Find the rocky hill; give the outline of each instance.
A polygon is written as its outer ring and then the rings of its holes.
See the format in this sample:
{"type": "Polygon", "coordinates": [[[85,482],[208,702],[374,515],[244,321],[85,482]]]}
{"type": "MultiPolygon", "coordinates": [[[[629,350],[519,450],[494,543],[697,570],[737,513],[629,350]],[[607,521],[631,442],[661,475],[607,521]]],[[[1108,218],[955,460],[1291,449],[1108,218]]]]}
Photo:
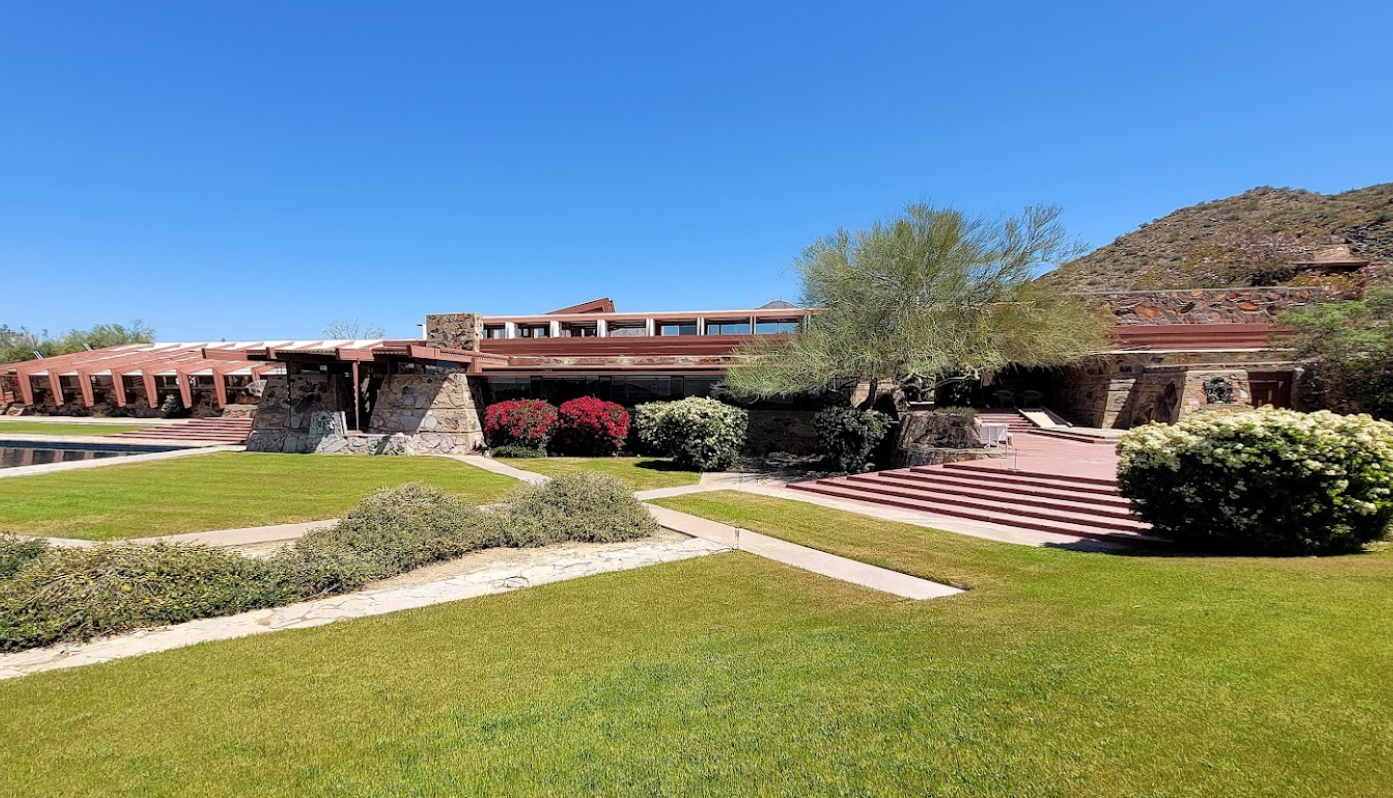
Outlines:
{"type": "Polygon", "coordinates": [[[1260,187],[1232,197],[1182,208],[1040,278],[1072,291],[1222,287],[1281,284],[1309,278],[1290,267],[1293,261],[1308,259],[1333,244],[1346,244],[1356,258],[1393,263],[1393,182],[1330,195],[1295,189],[1260,187]]]}

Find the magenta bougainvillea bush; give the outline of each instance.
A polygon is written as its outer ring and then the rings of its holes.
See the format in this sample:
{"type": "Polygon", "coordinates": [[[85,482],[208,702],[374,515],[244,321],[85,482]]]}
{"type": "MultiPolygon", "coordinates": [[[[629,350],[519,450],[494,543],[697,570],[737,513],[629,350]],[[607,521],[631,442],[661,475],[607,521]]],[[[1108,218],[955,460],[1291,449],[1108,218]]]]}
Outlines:
{"type": "Polygon", "coordinates": [[[509,400],[491,405],[485,410],[484,427],[485,437],[490,447],[515,446],[533,449],[545,449],[557,430],[559,418],[557,409],[542,400],[509,400]]]}
{"type": "Polygon", "coordinates": [[[562,403],[559,412],[559,427],[556,440],[558,450],[566,454],[590,456],[609,456],[620,452],[628,435],[630,422],[629,414],[621,405],[591,397],[583,397],[562,403]]]}

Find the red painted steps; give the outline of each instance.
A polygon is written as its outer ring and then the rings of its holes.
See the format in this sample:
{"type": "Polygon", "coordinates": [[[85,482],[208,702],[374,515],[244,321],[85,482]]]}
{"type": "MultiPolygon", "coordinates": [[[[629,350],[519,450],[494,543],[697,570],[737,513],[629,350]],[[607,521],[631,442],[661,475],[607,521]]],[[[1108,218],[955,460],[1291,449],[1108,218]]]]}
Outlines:
{"type": "Polygon", "coordinates": [[[1135,531],[1144,525],[1132,518],[1129,510],[1103,506],[1083,500],[1077,501],[1048,500],[1029,496],[1017,496],[1006,490],[994,490],[983,488],[968,493],[952,490],[942,490],[932,485],[906,486],[884,478],[863,476],[846,478],[846,483],[864,492],[931,503],[937,505],[993,512],[1012,513],[1020,516],[1050,520],[1064,520],[1119,531],[1135,531]]]}
{"type": "Polygon", "coordinates": [[[215,418],[195,419],[180,424],[156,426],[117,434],[114,438],[138,438],[148,440],[190,441],[236,444],[245,443],[252,429],[252,419],[227,419],[215,418]]]}
{"type": "Polygon", "coordinates": [[[881,472],[790,484],[791,489],[829,496],[1027,529],[1080,537],[1119,540],[1148,539],[1149,526],[1131,515],[1129,503],[1117,493],[1115,481],[1101,478],[1025,471],[1014,472],[968,462],[881,472]]]}
{"type": "Polygon", "coordinates": [[[1060,489],[998,484],[992,481],[966,479],[942,472],[935,474],[908,474],[901,472],[883,472],[875,475],[858,475],[849,477],[849,481],[887,483],[910,489],[932,490],[937,492],[971,497],[994,498],[1005,498],[1029,504],[1038,503],[1042,506],[1052,506],[1056,504],[1067,510],[1073,503],[1105,510],[1124,518],[1131,518],[1130,502],[1121,496],[1104,494],[1080,494],[1060,489]]]}
{"type": "MultiPolygon", "coordinates": [[[[1112,478],[1055,473],[1025,469],[1012,469],[984,464],[976,461],[964,461],[947,464],[942,467],[948,470],[990,474],[998,478],[1022,478],[1074,485],[1078,484],[1110,488],[1115,492],[1118,480],[1112,478]]],[[[921,470],[939,468],[935,466],[921,466],[910,470],[921,470]]]]}

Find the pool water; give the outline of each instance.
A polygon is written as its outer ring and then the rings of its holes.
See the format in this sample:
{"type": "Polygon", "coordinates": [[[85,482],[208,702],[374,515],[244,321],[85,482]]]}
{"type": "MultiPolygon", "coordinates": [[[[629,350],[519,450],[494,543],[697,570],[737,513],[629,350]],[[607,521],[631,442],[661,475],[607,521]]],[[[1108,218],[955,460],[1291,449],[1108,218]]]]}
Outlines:
{"type": "Polygon", "coordinates": [[[0,469],[18,467],[35,466],[110,458],[172,450],[174,447],[74,444],[52,443],[37,443],[0,440],[0,469]]]}

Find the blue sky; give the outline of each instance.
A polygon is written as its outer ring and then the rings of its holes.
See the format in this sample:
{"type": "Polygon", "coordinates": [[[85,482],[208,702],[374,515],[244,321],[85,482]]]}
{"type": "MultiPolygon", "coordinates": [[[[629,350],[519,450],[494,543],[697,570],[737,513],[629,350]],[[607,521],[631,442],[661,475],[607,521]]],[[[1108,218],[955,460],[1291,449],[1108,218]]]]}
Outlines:
{"type": "Polygon", "coordinates": [[[0,26],[0,323],[56,329],[142,317],[166,340],[316,337],[331,318],[358,317],[409,337],[426,311],[539,312],[606,294],[630,310],[750,306],[798,295],[788,264],[814,237],[892,214],[909,201],[928,200],[992,215],[1040,202],[1063,204],[1068,224],[1087,243],[1098,246],[1178,207],[1270,184],[1333,192],[1393,179],[1393,70],[1386,52],[1393,10],[1379,2],[804,3],[432,3],[280,2],[8,3],[0,26]]]}

